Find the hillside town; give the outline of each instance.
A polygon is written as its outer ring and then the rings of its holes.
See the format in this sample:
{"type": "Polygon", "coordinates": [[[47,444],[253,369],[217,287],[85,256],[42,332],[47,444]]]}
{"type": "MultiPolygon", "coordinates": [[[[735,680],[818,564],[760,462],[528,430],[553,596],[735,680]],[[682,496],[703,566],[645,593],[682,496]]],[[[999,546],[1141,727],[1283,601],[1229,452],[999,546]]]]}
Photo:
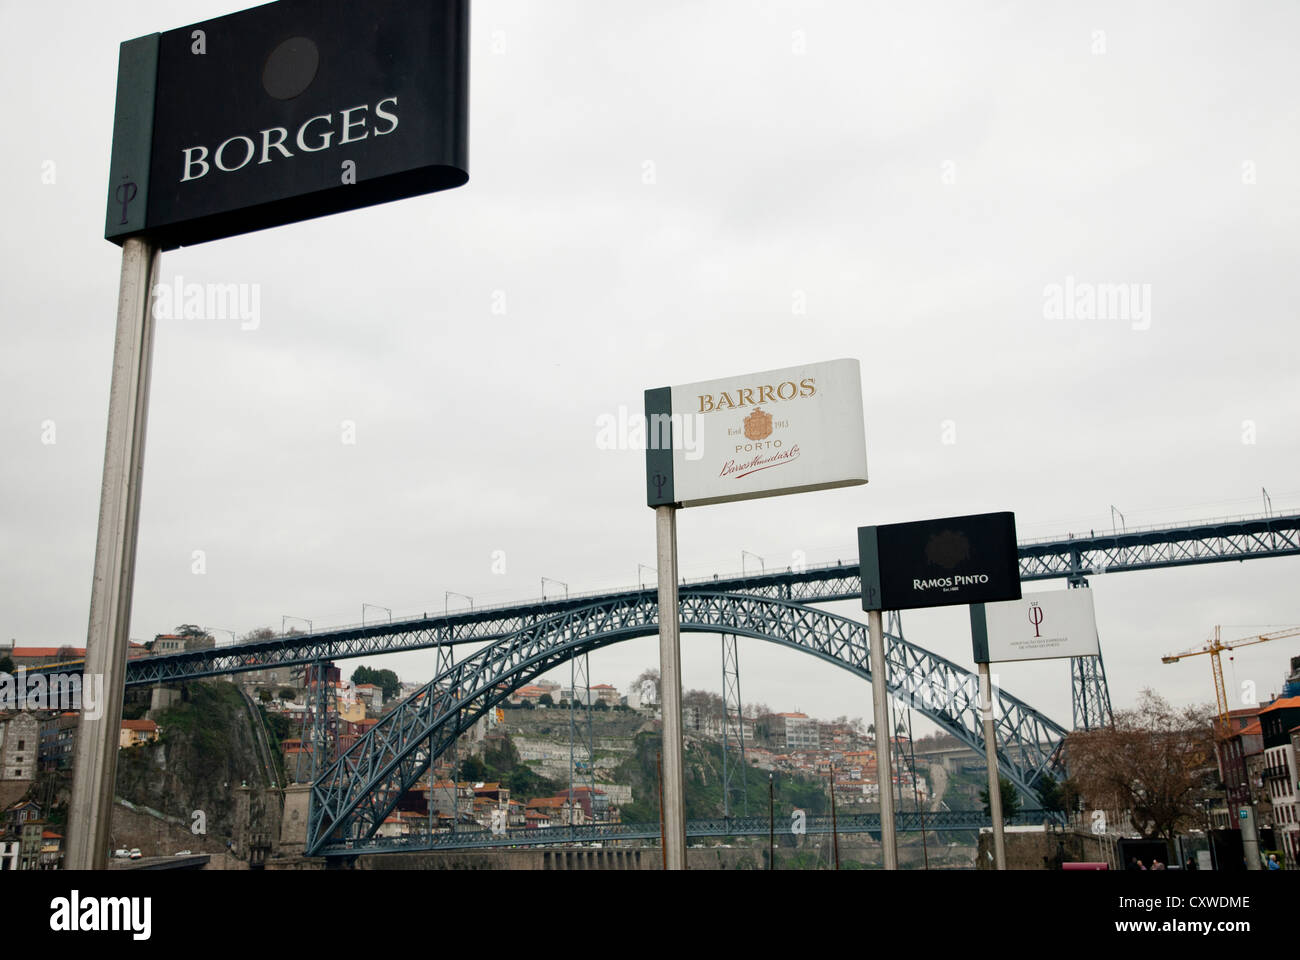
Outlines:
{"type": "MultiPolygon", "coordinates": [[[[476,719],[399,800],[376,832],[386,842],[466,830],[508,831],[623,823],[656,815],[650,787],[637,773],[638,735],[658,733],[661,718],[656,671],[648,670],[622,691],[607,682],[574,689],[544,676],[513,690],[504,690],[498,704],[476,719]]],[[[257,735],[250,739],[253,765],[273,791],[309,782],[319,767],[313,755],[327,730],[324,761],[331,762],[358,742],[406,698],[420,695],[425,685],[361,665],[345,678],[339,666],[247,670],[215,681],[236,692],[257,735]]],[[[873,728],[855,717],[824,718],[749,704],[738,718],[715,692],[692,690],[683,695],[685,738],[734,766],[806,782],[846,812],[877,810],[880,800],[873,728]]],[[[1278,695],[1229,714],[1230,727],[1215,739],[1212,774],[1195,807],[1212,830],[1232,828],[1245,808],[1252,809],[1262,836],[1288,865],[1300,854],[1300,813],[1292,771],[1300,754],[1300,659],[1296,657],[1278,695]]],[[[0,869],[58,869],[65,839],[63,785],[73,765],[79,710],[42,708],[42,702],[14,703],[11,695],[0,717],[0,869]]],[[[914,741],[900,725],[892,740],[896,763],[891,788],[905,809],[978,809],[984,757],[953,737],[940,732],[914,741]]],[[[187,696],[183,684],[132,689],[120,724],[119,751],[133,752],[166,745],[169,711],[187,696]]],[[[28,671],[75,667],[81,648],[0,644],[0,695],[14,694],[16,679],[28,671]]],[[[211,647],[212,637],[178,631],[133,648],[137,657],[211,647]]],[[[1127,810],[1106,810],[1121,834],[1126,831],[1127,810]]]]}
{"type": "MultiPolygon", "coordinates": [[[[634,801],[633,784],[618,780],[638,732],[657,730],[660,718],[657,674],[649,670],[623,691],[605,682],[575,689],[544,677],[508,693],[497,706],[478,719],[401,800],[377,833],[384,839],[469,828],[512,829],[623,822],[623,812],[634,801]],[[464,778],[504,746],[516,764],[535,774],[522,791],[498,781],[464,778]],[[570,742],[570,707],[589,713],[599,733],[592,745],[570,742]]],[[[858,719],[823,720],[798,711],[776,712],[760,706],[728,719],[717,694],[692,690],[685,697],[684,718],[688,739],[726,748],[731,763],[806,779],[828,794],[833,780],[836,801],[846,808],[874,809],[878,791],[873,729],[858,719]]],[[[319,678],[312,665],[248,671],[224,677],[259,714],[275,756],[261,758],[273,787],[311,780],[317,711],[330,731],[330,759],[348,750],[404,698],[417,694],[423,685],[362,667],[346,678],[338,666],[324,667],[319,678]]],[[[0,712],[0,754],[4,760],[0,797],[7,831],[0,859],[5,868],[28,869],[58,865],[64,838],[51,805],[29,795],[40,774],[66,774],[72,769],[79,713],[75,710],[18,709],[0,712]]],[[[166,734],[166,712],[182,697],[179,689],[157,686],[129,697],[121,723],[120,750],[128,751],[158,743],[166,734]]],[[[0,662],[14,671],[76,669],[84,649],[75,646],[35,647],[0,644],[0,662]]],[[[135,658],[213,648],[215,640],[197,628],[185,627],[132,647],[135,658]]],[[[924,773],[902,763],[893,780],[895,790],[916,803],[929,803],[932,789],[924,773]]],[[[903,735],[893,741],[898,756],[909,757],[911,742],[903,735]]]]}

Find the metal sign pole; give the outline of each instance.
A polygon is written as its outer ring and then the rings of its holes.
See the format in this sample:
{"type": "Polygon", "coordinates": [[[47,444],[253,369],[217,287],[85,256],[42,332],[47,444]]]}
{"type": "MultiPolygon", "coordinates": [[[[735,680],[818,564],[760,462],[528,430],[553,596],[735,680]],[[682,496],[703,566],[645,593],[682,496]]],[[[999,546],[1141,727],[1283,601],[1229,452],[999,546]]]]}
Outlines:
{"type": "Polygon", "coordinates": [[[878,610],[870,610],[868,614],[874,719],[876,740],[881,828],[881,838],[885,870],[897,870],[897,852],[895,818],[893,802],[891,747],[889,735],[888,700],[886,677],[886,663],[884,651],[882,613],[878,610]]]}
{"type": "Polygon", "coordinates": [[[154,329],[150,294],[160,268],[161,249],[143,238],[130,238],[124,242],[98,530],[83,683],[98,675],[103,677],[102,712],[96,719],[83,712],[80,720],[69,819],[69,846],[66,866],[70,869],[102,869],[106,868],[127,659],[154,329]]]}
{"type": "Polygon", "coordinates": [[[978,664],[982,715],[985,741],[986,763],[988,769],[989,797],[995,852],[995,870],[1006,870],[1006,858],[999,774],[996,745],[996,736],[993,717],[991,679],[989,665],[986,661],[978,664]]]}
{"type": "Polygon", "coordinates": [[[686,870],[686,844],[682,730],[677,547],[675,516],[676,508],[670,505],[656,506],[656,522],[659,626],[661,673],[660,681],[663,723],[663,808],[666,869],[686,870]]]}

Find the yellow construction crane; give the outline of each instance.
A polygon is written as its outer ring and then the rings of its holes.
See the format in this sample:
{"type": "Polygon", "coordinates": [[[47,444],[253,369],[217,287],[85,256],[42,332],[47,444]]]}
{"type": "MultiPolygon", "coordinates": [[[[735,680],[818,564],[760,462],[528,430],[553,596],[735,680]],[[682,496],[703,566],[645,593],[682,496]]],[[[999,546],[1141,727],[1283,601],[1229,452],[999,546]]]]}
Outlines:
{"type": "Polygon", "coordinates": [[[1186,657],[1207,654],[1211,655],[1220,730],[1224,733],[1228,733],[1229,711],[1220,655],[1221,651],[1234,649],[1267,641],[1300,635],[1300,627],[1295,627],[1256,636],[1243,638],[1225,643],[1220,640],[1220,626],[1216,625],[1214,639],[1201,648],[1161,657],[1163,664],[1175,663],[1186,657]]]}

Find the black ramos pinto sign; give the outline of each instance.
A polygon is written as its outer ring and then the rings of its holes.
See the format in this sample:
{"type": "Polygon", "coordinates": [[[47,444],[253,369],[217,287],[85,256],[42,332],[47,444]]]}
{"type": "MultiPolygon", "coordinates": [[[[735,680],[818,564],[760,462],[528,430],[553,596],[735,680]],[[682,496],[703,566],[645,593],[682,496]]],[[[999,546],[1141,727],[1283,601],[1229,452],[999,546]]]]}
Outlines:
{"type": "Polygon", "coordinates": [[[1016,600],[1022,598],[1014,515],[1011,511],[858,528],[864,610],[895,610],[1016,600]]]}
{"type": "Polygon", "coordinates": [[[121,45],[105,238],[120,244],[133,235],[146,235],[165,250],[456,187],[467,183],[468,65],[469,0],[281,0],[245,11],[125,42],[121,45]]]}

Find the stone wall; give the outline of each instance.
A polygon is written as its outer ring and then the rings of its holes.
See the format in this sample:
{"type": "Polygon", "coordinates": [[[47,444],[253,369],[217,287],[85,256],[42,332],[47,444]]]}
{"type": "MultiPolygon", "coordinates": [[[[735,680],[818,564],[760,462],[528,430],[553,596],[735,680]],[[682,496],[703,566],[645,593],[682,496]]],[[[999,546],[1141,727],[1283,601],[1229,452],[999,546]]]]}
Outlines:
{"type": "MultiPolygon", "coordinates": [[[[1066,862],[1108,862],[1116,870],[1114,858],[1104,837],[1074,831],[1058,833],[1040,831],[1029,833],[1006,833],[1005,839],[1008,870],[1033,870],[1056,869],[1058,854],[1066,862]]],[[[976,867],[982,870],[994,870],[993,853],[993,836],[991,832],[981,832],[976,867]]]]}

